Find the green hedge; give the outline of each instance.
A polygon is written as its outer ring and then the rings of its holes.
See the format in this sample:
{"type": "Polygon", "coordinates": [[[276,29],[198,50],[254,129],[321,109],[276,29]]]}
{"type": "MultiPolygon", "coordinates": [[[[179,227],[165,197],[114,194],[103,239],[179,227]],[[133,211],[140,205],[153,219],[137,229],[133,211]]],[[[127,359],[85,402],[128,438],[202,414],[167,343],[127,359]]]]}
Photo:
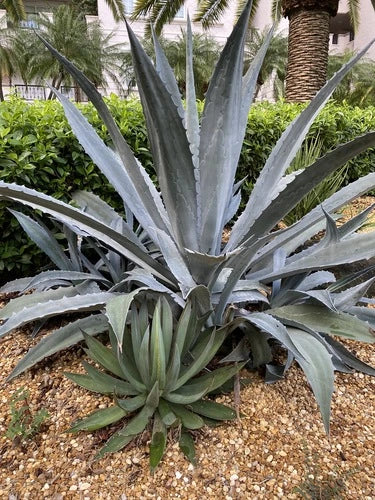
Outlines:
{"type": "MultiPolygon", "coordinates": [[[[9,182],[14,182],[34,188],[66,201],[70,199],[70,193],[77,189],[88,189],[102,197],[116,208],[121,210],[122,204],[104,178],[84,152],[68,126],[60,105],[54,101],[27,103],[21,100],[13,98],[0,104],[0,179],[9,182]]],[[[238,172],[238,179],[248,176],[243,190],[246,197],[264,163],[277,140],[290,121],[301,111],[303,105],[261,103],[254,106],[251,112],[238,172]]],[[[37,268],[47,263],[36,247],[30,243],[6,208],[3,202],[0,207],[2,238],[0,244],[0,282],[6,281],[10,277],[34,274],[37,268]]],[[[319,133],[327,150],[364,132],[375,129],[375,108],[359,109],[330,103],[319,116],[313,126],[309,137],[319,133]]],[[[152,173],[152,160],[147,139],[145,125],[140,105],[137,100],[123,101],[112,95],[107,102],[125,138],[144,166],[152,173]]],[[[348,182],[375,169],[375,150],[369,150],[352,161],[348,175],[348,182]]],[[[81,106],[82,111],[104,140],[108,142],[108,135],[91,104],[81,106]]]]}

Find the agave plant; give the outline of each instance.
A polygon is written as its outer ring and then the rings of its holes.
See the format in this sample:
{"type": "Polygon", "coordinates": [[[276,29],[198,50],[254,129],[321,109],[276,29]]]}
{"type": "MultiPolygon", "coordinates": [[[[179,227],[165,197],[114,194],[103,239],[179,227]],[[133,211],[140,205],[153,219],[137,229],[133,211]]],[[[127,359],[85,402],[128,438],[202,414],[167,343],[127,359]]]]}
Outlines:
{"type": "Polygon", "coordinates": [[[126,417],[133,416],[122,429],[113,434],[97,455],[97,459],[107,453],[119,451],[140,434],[152,422],[152,434],[150,448],[150,466],[152,470],[158,465],[165,451],[167,440],[167,430],[172,426],[180,426],[180,447],[189,459],[194,462],[194,442],[188,431],[236,418],[236,412],[225,405],[201,398],[220,387],[240,370],[243,364],[221,367],[198,375],[214,357],[228,333],[229,327],[203,329],[206,316],[200,316],[197,302],[204,291],[197,288],[192,291],[177,323],[174,328],[172,311],[165,297],[160,298],[152,312],[152,323],[149,322],[149,307],[145,300],[138,309],[133,302],[130,314],[130,326],[126,321],[130,303],[128,295],[121,295],[107,302],[106,313],[110,327],[111,350],[93,337],[85,335],[88,356],[112,375],[99,370],[90,364],[84,363],[86,375],[66,373],[66,376],[81,386],[93,392],[114,396],[115,405],[99,410],[74,423],[68,432],[91,431],[105,427],[126,417]]]}
{"type": "MultiPolygon", "coordinates": [[[[311,124],[336,87],[368,47],[340,69],[285,131],[264,166],[245,208],[233,224],[228,243],[222,240],[223,227],[236,216],[241,198],[241,182],[235,182],[235,174],[258,73],[272,35],[272,29],[247,72],[243,76],[243,51],[250,7],[248,3],[224,48],[207,91],[202,117],[199,123],[194,90],[190,23],[187,27],[187,93],[184,107],[171,69],[155,36],[156,66],[150,61],[129,26],[128,31],[139,92],[145,115],[160,191],[154,185],[127,145],[97,90],[83,74],[46,42],[46,46],[73,76],[96,107],[112,138],[113,148],[107,147],[75,106],[55,90],[72,127],[82,145],[123,199],[127,215],[125,220],[102,203],[100,207],[88,198],[85,207],[80,209],[22,186],[0,183],[0,198],[18,202],[41,211],[66,225],[78,236],[95,240],[96,244],[132,262],[122,280],[133,288],[128,299],[135,298],[139,287],[167,295],[183,308],[187,297],[196,286],[205,287],[209,293],[207,326],[221,326],[234,319],[247,338],[230,357],[235,358],[251,357],[253,366],[267,365],[267,380],[279,379],[295,358],[304,369],[320,406],[325,426],[328,431],[334,369],[348,370],[352,367],[374,374],[374,370],[356,360],[332,335],[374,342],[375,310],[367,308],[363,298],[371,281],[353,286],[350,279],[335,283],[335,275],[326,269],[374,257],[375,233],[358,233],[374,205],[341,226],[336,224],[338,210],[357,197],[375,187],[374,172],[339,190],[293,225],[285,229],[273,230],[278,224],[305,195],[354,156],[375,144],[375,132],[370,132],[336,148],[301,171],[286,173],[311,124]],[[288,359],[283,367],[272,364],[272,346],[276,343],[287,349],[288,359]],[[325,228],[325,237],[319,242],[304,249],[305,242],[325,228]]],[[[0,336],[29,321],[67,312],[92,311],[93,315],[78,320],[52,333],[28,353],[10,376],[15,376],[44,357],[81,340],[83,330],[94,336],[108,323],[101,309],[122,289],[99,291],[85,281],[66,288],[59,286],[12,300],[1,312],[0,336]]]]}

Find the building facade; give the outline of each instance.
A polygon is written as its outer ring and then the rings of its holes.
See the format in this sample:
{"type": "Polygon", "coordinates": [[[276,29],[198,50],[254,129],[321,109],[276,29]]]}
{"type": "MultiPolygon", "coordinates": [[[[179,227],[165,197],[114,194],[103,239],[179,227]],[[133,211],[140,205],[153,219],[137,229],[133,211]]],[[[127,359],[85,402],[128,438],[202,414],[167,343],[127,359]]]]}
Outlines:
{"type": "MultiPolygon", "coordinates": [[[[375,37],[375,13],[370,0],[360,0],[359,28],[354,36],[349,17],[347,4],[345,0],[339,2],[339,14],[332,20],[331,25],[330,52],[335,53],[342,53],[348,50],[356,51],[362,48],[375,37]]],[[[129,46],[125,23],[115,21],[105,0],[97,0],[97,16],[87,16],[88,21],[95,19],[99,20],[102,27],[107,33],[114,32],[113,43],[122,43],[125,50],[129,46]]],[[[62,4],[69,4],[69,0],[24,0],[27,17],[26,21],[21,21],[21,28],[36,28],[39,12],[52,12],[54,8],[62,4]]],[[[187,0],[173,21],[164,27],[163,34],[166,38],[175,39],[185,27],[187,14],[189,12],[190,18],[194,18],[197,0],[187,0]]],[[[223,44],[231,32],[235,20],[236,2],[232,0],[229,7],[216,25],[206,31],[219,42],[223,44]]],[[[271,15],[271,0],[260,0],[258,9],[253,22],[253,27],[262,30],[272,24],[271,15]]],[[[143,37],[145,24],[144,20],[131,21],[132,28],[139,37],[143,37]]],[[[10,82],[5,82],[5,93],[9,92],[14,86],[20,88],[23,83],[20,79],[15,78],[10,82]]],[[[43,90],[38,91],[29,87],[24,98],[43,98],[43,90]]],[[[277,29],[287,35],[288,27],[288,19],[281,19],[277,29]]],[[[0,10],[0,27],[6,29],[8,21],[4,10],[0,10]]],[[[131,14],[135,0],[124,0],[126,14],[131,14]]],[[[198,32],[204,31],[200,23],[193,23],[193,31],[198,32]]],[[[375,43],[368,52],[368,57],[375,60],[375,43]]],[[[105,93],[116,91],[115,86],[110,83],[105,93]]]]}

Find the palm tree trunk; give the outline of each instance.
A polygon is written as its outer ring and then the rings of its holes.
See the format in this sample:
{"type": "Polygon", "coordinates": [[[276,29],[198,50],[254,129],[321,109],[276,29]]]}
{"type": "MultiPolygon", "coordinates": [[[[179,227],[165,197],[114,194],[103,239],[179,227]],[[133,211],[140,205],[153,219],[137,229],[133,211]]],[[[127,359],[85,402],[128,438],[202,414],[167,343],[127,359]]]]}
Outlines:
{"type": "Polygon", "coordinates": [[[329,17],[336,14],[338,6],[338,0],[309,0],[305,1],[291,0],[284,0],[284,13],[289,19],[288,59],[285,96],[287,101],[300,102],[311,100],[326,81],[327,75],[328,52],[329,44],[329,17]]]}

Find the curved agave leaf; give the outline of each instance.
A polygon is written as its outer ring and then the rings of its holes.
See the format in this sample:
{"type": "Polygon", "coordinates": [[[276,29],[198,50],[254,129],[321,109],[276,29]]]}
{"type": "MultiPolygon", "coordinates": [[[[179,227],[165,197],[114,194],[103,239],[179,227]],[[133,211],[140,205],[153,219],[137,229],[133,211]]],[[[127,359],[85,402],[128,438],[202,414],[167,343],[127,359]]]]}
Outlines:
{"type": "MultiPolygon", "coordinates": [[[[294,225],[285,230],[278,233],[274,233],[274,240],[269,243],[262,252],[252,260],[252,265],[260,265],[262,260],[263,269],[267,268],[264,264],[264,259],[272,256],[276,248],[283,246],[288,255],[318,232],[324,228],[324,214],[319,205],[311,211],[294,225]]],[[[358,197],[375,188],[375,173],[371,173],[342,188],[327,199],[324,203],[325,211],[331,214],[338,210],[358,197]]]]}
{"type": "Polygon", "coordinates": [[[108,371],[121,378],[123,374],[117,359],[113,351],[105,346],[100,342],[94,338],[93,338],[85,332],[83,332],[83,336],[86,343],[88,349],[85,349],[86,354],[95,362],[100,365],[108,371]]]}
{"type": "Polygon", "coordinates": [[[332,244],[327,247],[321,247],[305,257],[301,256],[299,259],[295,257],[293,262],[289,264],[287,260],[285,267],[279,271],[267,274],[261,278],[261,281],[268,283],[276,279],[278,279],[298,273],[325,268],[348,263],[356,262],[360,260],[367,260],[374,256],[375,236],[375,231],[368,233],[362,233],[332,244]],[[355,247],[355,252],[352,251],[355,247]]]}
{"type": "Polygon", "coordinates": [[[195,451],[194,441],[190,433],[187,432],[182,430],[179,442],[179,446],[181,450],[188,460],[194,465],[196,464],[195,451]]]}
{"type": "Polygon", "coordinates": [[[198,401],[189,405],[192,410],[196,413],[208,418],[215,420],[234,420],[236,417],[236,412],[231,408],[225,405],[216,402],[205,400],[201,400],[203,401],[198,401]]]}
{"type": "MultiPolygon", "coordinates": [[[[127,171],[120,162],[117,156],[104,143],[95,130],[74,104],[57,90],[53,89],[52,90],[63,106],[65,114],[73,131],[87,154],[91,157],[93,161],[100,169],[105,176],[137,218],[140,223],[145,229],[154,226],[160,222],[160,216],[155,207],[153,212],[149,213],[144,206],[142,197],[137,190],[132,181],[127,171]]],[[[136,235],[134,235],[132,230],[124,224],[122,228],[125,236],[129,239],[138,243],[136,235]]],[[[168,231],[164,223],[159,227],[168,231]]]]}
{"type": "Polygon", "coordinates": [[[362,57],[375,41],[375,39],[368,44],[335,74],[322,88],[303,111],[287,128],[284,132],[274,148],[259,176],[255,184],[248,202],[245,209],[233,227],[230,239],[228,249],[235,247],[250,236],[254,222],[255,222],[272,200],[264,194],[267,193],[272,193],[290,164],[302,143],[311,125],[319,112],[325,104],[337,86],[358,60],[362,57]]]}
{"type": "Polygon", "coordinates": [[[365,363],[360,360],[340,343],[330,336],[326,335],[325,340],[334,350],[335,355],[339,357],[341,361],[351,368],[371,376],[375,376],[375,369],[366,363],[365,363]]]}
{"type": "Polygon", "coordinates": [[[335,305],[337,309],[344,311],[348,311],[349,308],[356,305],[366,293],[375,280],[375,277],[373,277],[363,283],[347,289],[339,293],[331,294],[335,305]]]}
{"type": "Polygon", "coordinates": [[[288,327],[288,331],[289,335],[298,349],[302,354],[304,358],[298,357],[296,358],[303,370],[311,386],[317,401],[319,405],[326,433],[329,434],[330,407],[334,386],[334,370],[331,357],[323,343],[305,331],[297,328],[288,327]]]}
{"type": "Polygon", "coordinates": [[[137,294],[147,289],[143,288],[138,288],[132,292],[114,297],[112,297],[112,300],[108,301],[106,305],[106,315],[116,337],[120,351],[123,349],[125,329],[126,324],[130,307],[137,294]]]}
{"type": "Polygon", "coordinates": [[[92,392],[111,395],[115,394],[124,396],[137,395],[138,393],[136,389],[129,383],[111,376],[102,372],[85,362],[83,363],[88,375],[64,372],[64,375],[80,386],[92,392]]]}
{"type": "Polygon", "coordinates": [[[92,413],[83,419],[79,419],[72,424],[72,426],[65,432],[74,433],[81,431],[92,431],[103,428],[120,420],[127,415],[126,411],[117,406],[114,406],[106,408],[97,410],[92,413]]]}
{"type": "Polygon", "coordinates": [[[375,342],[375,332],[370,328],[369,324],[348,313],[331,311],[324,307],[319,305],[307,304],[300,304],[298,305],[290,305],[268,310],[267,313],[293,326],[304,326],[318,332],[327,334],[340,336],[354,340],[359,340],[363,342],[371,343],[375,342]]]}
{"type": "Polygon", "coordinates": [[[375,132],[370,132],[357,138],[347,143],[339,146],[301,171],[272,201],[257,218],[251,226],[251,234],[255,234],[259,237],[265,234],[273,228],[298,202],[326,177],[357,155],[369,148],[375,145],[375,132]]]}
{"type": "Polygon", "coordinates": [[[75,295],[74,298],[70,297],[65,297],[42,303],[37,303],[24,308],[17,314],[12,315],[4,324],[0,326],[0,337],[14,329],[41,318],[46,319],[61,314],[73,313],[100,310],[105,306],[109,299],[113,298],[113,294],[105,292],[82,295],[75,295]]]}
{"type": "Polygon", "coordinates": [[[128,258],[137,264],[147,269],[154,275],[159,277],[173,287],[174,277],[165,268],[143,251],[131,241],[116,231],[112,229],[93,217],[67,204],[48,196],[28,188],[14,184],[7,184],[0,181],[0,198],[16,201],[40,210],[53,216],[57,219],[64,223],[70,223],[72,227],[77,228],[84,233],[96,238],[128,258]]]}
{"type": "Polygon", "coordinates": [[[16,218],[21,226],[29,237],[52,261],[58,268],[73,271],[74,269],[72,263],[65,254],[61,247],[52,233],[46,228],[41,225],[30,217],[20,212],[9,209],[9,210],[16,218]]]}
{"type": "Polygon", "coordinates": [[[154,185],[143,168],[136,159],[122,135],[96,87],[86,78],[84,74],[47,42],[40,34],[36,32],[37,35],[52,54],[64,67],[73,77],[94,105],[106,126],[124,167],[143,202],[147,213],[154,218],[156,227],[165,228],[169,231],[170,224],[159,194],[154,185]]]}
{"type": "Polygon", "coordinates": [[[357,306],[352,306],[354,307],[350,307],[347,311],[348,313],[356,316],[357,317],[361,320],[369,323],[373,330],[373,334],[375,335],[374,330],[375,332],[375,309],[373,308],[357,306]]]}
{"type": "Polygon", "coordinates": [[[194,168],[185,129],[181,118],[169,92],[128,24],[126,24],[132,51],[133,62],[140,96],[146,120],[151,147],[163,198],[167,211],[170,216],[174,236],[180,248],[198,249],[197,222],[197,198],[194,168]],[[173,141],[165,134],[159,134],[167,126],[173,130],[173,141]]]}
{"type": "Polygon", "coordinates": [[[42,285],[50,287],[51,283],[62,281],[63,282],[70,283],[86,281],[90,281],[101,282],[107,286],[111,284],[107,279],[99,275],[75,271],[57,270],[43,272],[30,279],[30,280],[20,291],[24,292],[30,290],[34,288],[38,288],[42,285]]]}
{"type": "Polygon", "coordinates": [[[8,382],[46,357],[76,344],[83,339],[83,331],[89,335],[95,335],[104,332],[108,329],[108,324],[107,320],[103,314],[95,314],[87,317],[79,319],[71,323],[52,332],[41,340],[37,345],[30,349],[27,353],[19,362],[7,378],[8,382]]]}

